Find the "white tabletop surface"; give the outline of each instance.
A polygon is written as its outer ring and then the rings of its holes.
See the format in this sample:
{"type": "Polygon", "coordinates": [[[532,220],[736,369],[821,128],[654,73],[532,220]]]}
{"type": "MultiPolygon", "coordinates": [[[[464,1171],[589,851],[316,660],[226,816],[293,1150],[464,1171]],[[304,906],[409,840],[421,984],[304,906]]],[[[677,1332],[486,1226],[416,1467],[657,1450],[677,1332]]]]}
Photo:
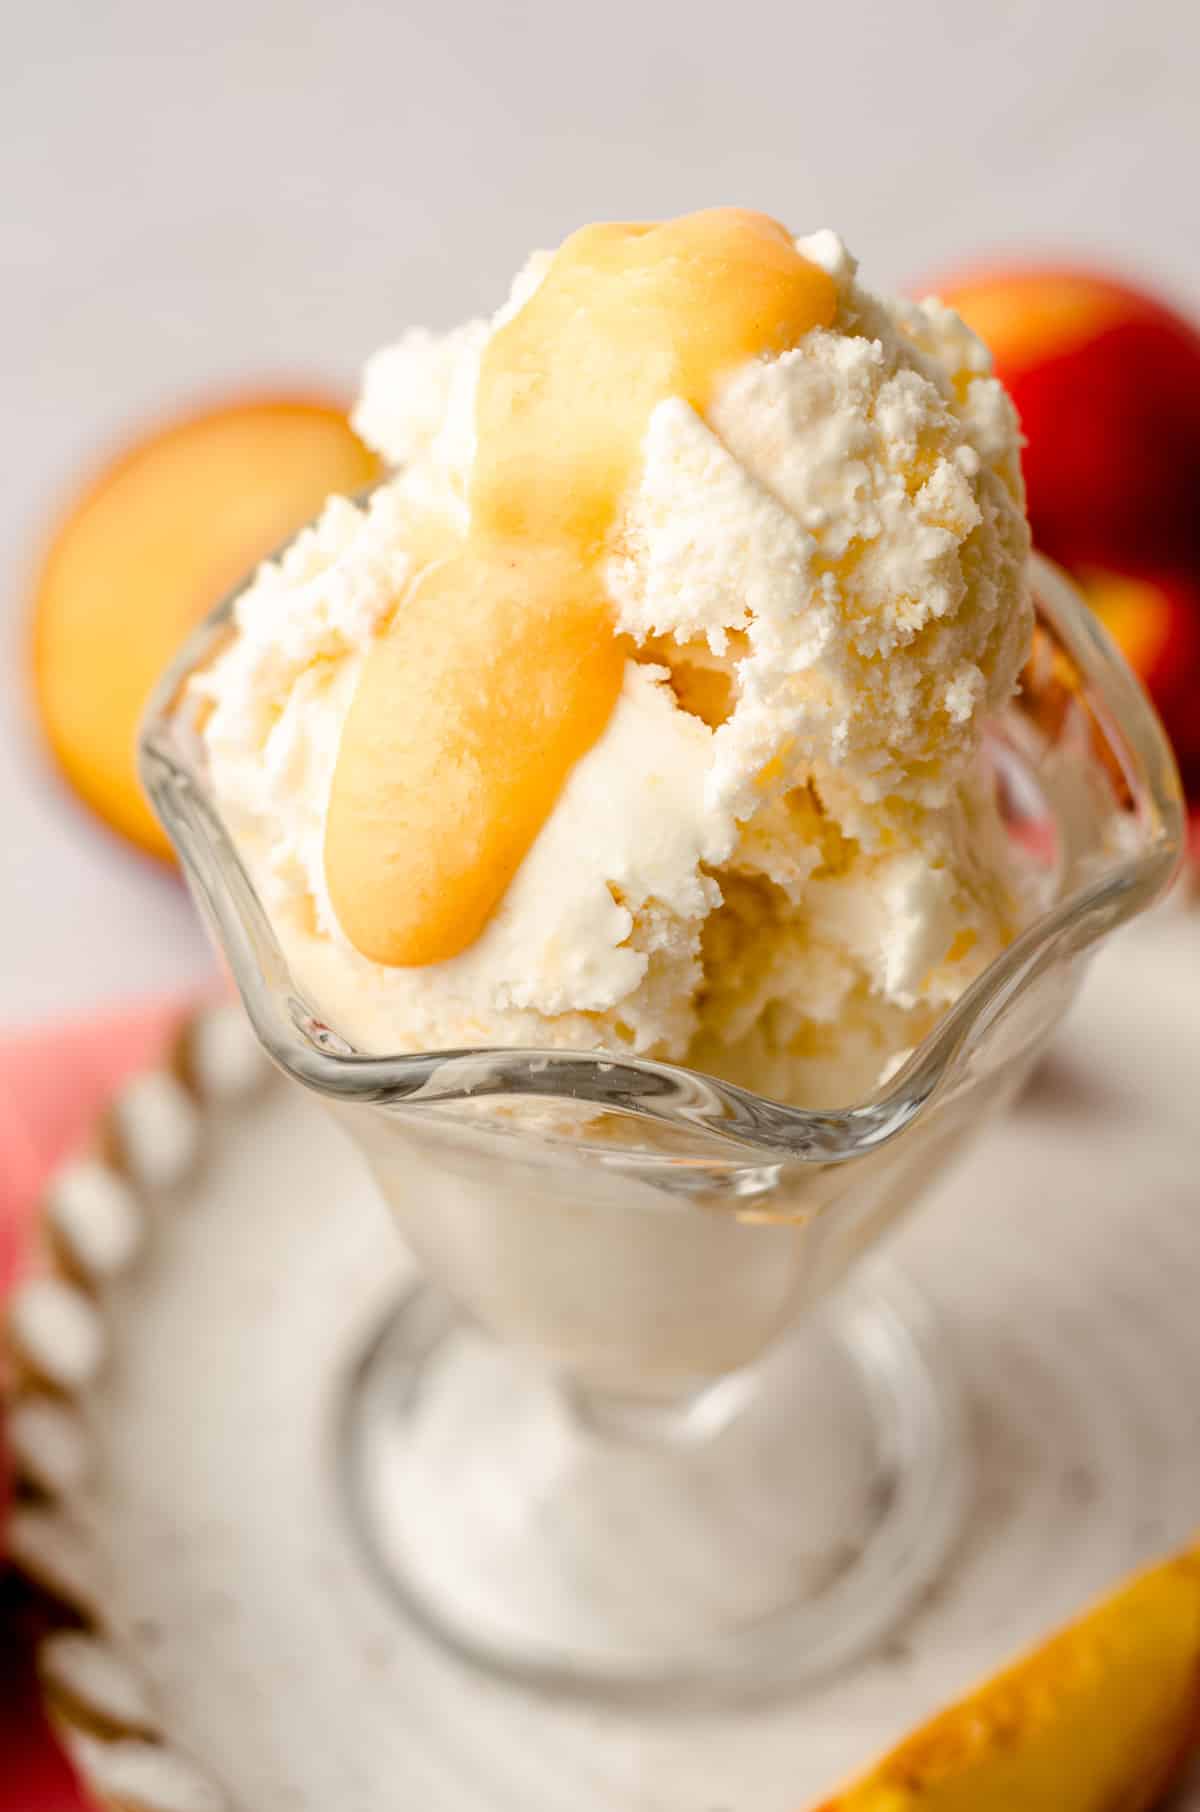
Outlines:
{"type": "Polygon", "coordinates": [[[911,0],[854,6],[759,0],[611,0],[586,8],[568,1],[211,0],[190,9],[155,0],[38,0],[7,19],[3,118],[5,411],[10,452],[0,496],[0,621],[0,1029],[197,978],[209,963],[182,890],[93,826],[45,769],[28,721],[25,616],[28,576],[47,517],[104,446],[180,400],[250,379],[323,376],[349,382],[364,354],[412,320],[440,325],[495,304],[524,253],[592,217],[666,214],[726,200],[765,208],[801,230],[836,225],[883,288],[993,249],[1065,249],[1102,259],[1200,302],[1196,190],[1200,11],[1191,0],[1140,0],[1136,8],[1088,0],[911,0]]]}

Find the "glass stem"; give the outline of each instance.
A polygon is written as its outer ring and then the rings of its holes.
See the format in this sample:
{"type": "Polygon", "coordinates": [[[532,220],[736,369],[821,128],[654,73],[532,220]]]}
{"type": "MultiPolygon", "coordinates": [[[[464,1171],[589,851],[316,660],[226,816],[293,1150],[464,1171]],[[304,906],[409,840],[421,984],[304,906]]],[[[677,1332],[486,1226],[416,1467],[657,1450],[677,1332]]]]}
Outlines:
{"type": "Polygon", "coordinates": [[[669,1399],[658,1400],[591,1387],[567,1378],[560,1382],[560,1395],[572,1426],[590,1438],[615,1445],[631,1445],[668,1450],[698,1445],[714,1437],[741,1412],[756,1387],[756,1373],[749,1369],[694,1388],[669,1399]]]}

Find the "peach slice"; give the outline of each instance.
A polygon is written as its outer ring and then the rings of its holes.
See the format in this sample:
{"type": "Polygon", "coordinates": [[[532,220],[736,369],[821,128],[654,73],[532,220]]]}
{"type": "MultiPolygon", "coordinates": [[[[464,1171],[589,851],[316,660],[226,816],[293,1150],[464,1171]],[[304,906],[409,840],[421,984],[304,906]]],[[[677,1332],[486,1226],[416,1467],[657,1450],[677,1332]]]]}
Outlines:
{"type": "Polygon", "coordinates": [[[141,440],[99,475],[65,516],[53,537],[36,582],[33,619],[34,687],[40,721],[58,763],[76,792],[113,828],[156,856],[170,856],[169,845],[140,789],[135,771],[134,742],[139,716],[153,682],[185,634],[253,565],[312,517],[330,493],[358,491],[378,475],[378,463],[352,432],[343,409],[330,399],[283,394],[241,398],[185,416],[141,440]]]}
{"type": "Polygon", "coordinates": [[[863,1777],[819,1808],[819,1812],[1147,1812],[1166,1791],[1200,1732],[1200,1552],[1200,1545],[1139,1575],[1090,1612],[910,1736],[863,1777]]]}

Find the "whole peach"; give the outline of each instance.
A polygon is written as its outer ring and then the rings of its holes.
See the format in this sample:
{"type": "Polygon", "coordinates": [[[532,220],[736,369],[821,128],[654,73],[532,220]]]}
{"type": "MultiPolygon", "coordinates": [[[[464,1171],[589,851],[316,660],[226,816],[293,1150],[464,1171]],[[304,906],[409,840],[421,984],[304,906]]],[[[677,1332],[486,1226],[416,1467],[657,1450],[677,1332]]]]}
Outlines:
{"type": "Polygon", "coordinates": [[[1080,575],[1088,600],[1152,695],[1173,743],[1188,796],[1200,806],[1200,575],[1176,572],[1123,574],[1089,568],[1080,575]]]}
{"type": "Polygon", "coordinates": [[[1014,396],[1028,444],[1024,461],[1035,540],[1044,551],[1070,566],[1128,571],[1180,568],[1200,573],[1200,334],[1195,325],[1154,297],[1098,273],[1071,267],[1032,265],[972,273],[934,286],[990,346],[999,375],[1014,396]]]}

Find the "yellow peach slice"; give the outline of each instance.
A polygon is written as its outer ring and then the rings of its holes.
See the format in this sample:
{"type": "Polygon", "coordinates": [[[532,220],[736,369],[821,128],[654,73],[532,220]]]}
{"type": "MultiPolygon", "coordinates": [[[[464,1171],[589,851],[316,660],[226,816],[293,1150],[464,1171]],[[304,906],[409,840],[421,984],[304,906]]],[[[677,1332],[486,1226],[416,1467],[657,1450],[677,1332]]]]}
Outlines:
{"type": "Polygon", "coordinates": [[[238,399],[182,418],[140,441],[101,474],[67,512],[54,535],[37,577],[33,613],[34,690],[40,720],[57,762],[74,789],[110,826],[148,851],[168,857],[168,843],[140,789],[135,771],[134,742],[139,716],[154,680],[189,629],[258,561],[313,516],[331,491],[358,491],[378,474],[377,462],[352,432],[343,409],[328,399],[280,394],[238,399]]]}
{"type": "Polygon", "coordinates": [[[1200,1732],[1200,1545],[1140,1575],[1039,1648],[946,1710],[900,1744],[865,1776],[822,1805],[817,1812],[1147,1812],[1166,1790],[1200,1732]]]}

